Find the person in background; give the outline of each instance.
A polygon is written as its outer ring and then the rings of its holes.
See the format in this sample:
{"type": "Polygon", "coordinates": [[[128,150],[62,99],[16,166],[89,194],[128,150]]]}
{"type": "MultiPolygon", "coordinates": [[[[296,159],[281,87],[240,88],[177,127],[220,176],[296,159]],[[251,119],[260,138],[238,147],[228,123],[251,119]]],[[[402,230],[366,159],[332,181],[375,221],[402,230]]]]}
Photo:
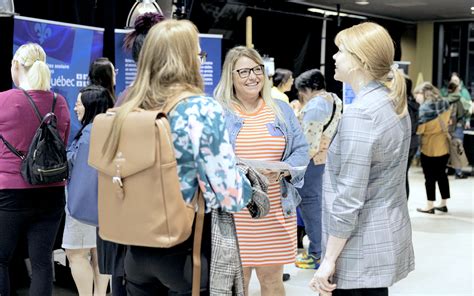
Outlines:
{"type": "MultiPolygon", "coordinates": [[[[67,211],[66,206],[66,216],[62,247],[64,248],[69,261],[72,275],[80,296],[81,295],[96,295],[94,296],[106,295],[107,288],[110,277],[99,273],[96,243],[96,227],[82,223],[74,219],[67,211]]],[[[108,90],[100,86],[92,85],[80,90],[74,109],[82,126],[75,137],[67,152],[70,171],[75,173],[69,175],[79,177],[95,172],[87,163],[77,163],[77,156],[81,154],[88,155],[89,151],[90,132],[92,127],[92,121],[97,114],[104,113],[113,106],[113,99],[108,90]]],[[[89,189],[88,194],[97,195],[97,187],[92,184],[83,184],[89,189]]],[[[86,157],[78,159],[88,159],[86,157]]]]}
{"type": "Polygon", "coordinates": [[[417,211],[423,213],[434,214],[436,209],[442,212],[448,212],[447,201],[450,197],[449,181],[446,172],[446,168],[449,158],[449,145],[447,135],[451,111],[448,101],[442,98],[438,89],[428,82],[425,82],[415,88],[414,92],[416,100],[421,105],[419,111],[419,124],[417,132],[420,136],[421,144],[420,146],[421,154],[420,160],[425,178],[425,186],[427,197],[427,205],[423,208],[417,208],[417,211]],[[436,198],[436,184],[437,182],[441,196],[441,201],[439,205],[434,205],[436,198]]]}
{"type": "MultiPolygon", "coordinates": [[[[99,266],[101,273],[112,275],[111,282],[113,296],[126,296],[124,262],[126,251],[126,246],[113,242],[105,241],[98,237],[97,244],[98,244],[99,262],[99,266]]],[[[137,17],[134,24],[134,30],[125,36],[124,43],[124,49],[132,51],[132,57],[137,65],[141,49],[143,45],[146,36],[151,28],[156,24],[164,20],[163,14],[155,13],[146,13],[137,17]]],[[[121,93],[115,104],[116,107],[121,105],[127,97],[127,93],[133,85],[133,83],[121,93]]]]}
{"type": "Polygon", "coordinates": [[[322,235],[323,256],[320,267],[316,272],[310,284],[311,288],[322,296],[330,295],[337,296],[344,295],[387,296],[389,286],[406,277],[408,273],[414,269],[414,254],[412,242],[412,233],[405,189],[406,168],[411,135],[410,130],[410,120],[407,108],[405,81],[403,75],[394,64],[394,43],[388,32],[380,25],[370,22],[365,22],[341,31],[336,35],[335,42],[339,51],[332,57],[335,61],[335,79],[349,84],[356,95],[354,101],[345,108],[335,137],[332,142],[328,151],[323,184],[322,235]],[[386,85],[390,74],[392,78],[389,89],[386,85]]]}
{"type": "Polygon", "coordinates": [[[410,116],[411,124],[411,132],[410,147],[408,155],[408,161],[406,175],[406,190],[407,200],[409,197],[409,184],[408,171],[413,160],[418,150],[419,146],[419,137],[417,134],[417,130],[419,118],[418,112],[420,106],[413,96],[412,91],[412,81],[407,77],[405,77],[408,111],[410,116]]]}
{"type": "Polygon", "coordinates": [[[291,71],[287,69],[277,68],[273,76],[272,75],[273,86],[271,90],[271,95],[273,99],[279,99],[289,104],[289,97],[284,93],[290,91],[294,80],[291,71]]]}
{"type": "MultiPolygon", "coordinates": [[[[117,244],[102,240],[97,231],[96,241],[98,265],[100,273],[104,275],[112,275],[111,280],[112,292],[114,296],[126,296],[126,290],[124,284],[124,273],[123,262],[125,255],[125,246],[121,246],[117,244]]],[[[100,86],[104,88],[108,91],[111,98],[115,103],[115,92],[116,72],[112,63],[104,56],[93,61],[90,66],[89,75],[90,86],[100,86]]]]}
{"type": "MultiPolygon", "coordinates": [[[[0,295],[10,295],[9,278],[9,264],[16,246],[22,236],[26,236],[32,269],[32,274],[29,294],[46,296],[52,295],[53,281],[52,256],[53,246],[64,210],[65,200],[65,181],[46,185],[30,185],[22,177],[20,170],[22,160],[14,154],[0,140],[0,295]]],[[[13,82],[17,88],[6,91],[0,93],[0,135],[20,152],[26,154],[36,131],[39,126],[39,122],[28,100],[27,95],[31,97],[43,116],[51,112],[54,94],[50,90],[51,84],[51,73],[46,62],[46,54],[40,45],[33,43],[28,43],[19,47],[15,53],[11,63],[11,75],[13,82]]],[[[57,118],[57,128],[63,142],[67,143],[70,126],[70,116],[65,98],[58,93],[54,112],[57,118]]]]}
{"type": "Polygon", "coordinates": [[[117,72],[114,66],[107,57],[96,58],[89,68],[89,79],[90,85],[97,85],[101,86],[105,88],[109,91],[111,97],[115,100],[115,92],[116,76],[117,72]]]}
{"type": "MultiPolygon", "coordinates": [[[[237,212],[246,206],[251,196],[251,188],[248,180],[236,165],[236,158],[230,143],[223,116],[224,111],[217,101],[203,95],[203,84],[200,68],[204,54],[200,48],[197,28],[189,20],[165,20],[152,27],[145,39],[140,55],[136,80],[128,92],[123,104],[117,110],[114,124],[109,136],[104,157],[112,159],[115,155],[124,120],[129,113],[139,107],[148,110],[161,108],[168,102],[184,97],[168,115],[176,155],[178,175],[184,200],[189,204],[199,186],[204,195],[206,216],[202,241],[201,280],[201,293],[209,293],[209,271],[211,234],[206,225],[211,209],[218,209],[229,212],[237,212]]],[[[155,248],[135,246],[128,246],[125,259],[126,288],[129,295],[191,295],[191,282],[192,264],[185,264],[192,255],[193,236],[186,241],[171,248],[155,248]]]]}
{"type": "Polygon", "coordinates": [[[233,47],[226,55],[221,78],[214,92],[215,97],[225,109],[226,125],[230,135],[230,140],[238,157],[243,160],[247,159],[284,162],[291,167],[303,167],[303,169],[282,172],[263,169],[261,171],[269,180],[268,195],[270,202],[270,212],[263,218],[253,220],[247,209],[234,214],[238,240],[244,275],[244,284],[245,294],[248,295],[249,282],[254,268],[261,287],[261,296],[279,296],[285,294],[283,282],[283,265],[294,263],[296,254],[296,208],[301,198],[294,187],[302,187],[304,172],[309,160],[308,147],[300,126],[289,105],[281,100],[273,100],[270,93],[270,82],[264,71],[263,59],[257,51],[243,46],[233,47]]]}
{"type": "MultiPolygon", "coordinates": [[[[454,83],[454,84],[459,86],[458,90],[457,91],[461,97],[461,101],[463,104],[465,110],[469,111],[472,107],[473,104],[472,99],[470,93],[465,86],[463,81],[461,80],[460,75],[456,72],[452,72],[450,80],[448,84],[450,83],[454,83]]],[[[450,93],[448,87],[443,87],[441,90],[441,96],[444,97],[448,97],[449,93],[450,93]]],[[[468,129],[470,128],[470,116],[468,116],[468,117],[465,123],[465,128],[468,129]]],[[[469,115],[472,114],[472,112],[471,111],[469,115]]]]}
{"type": "MultiPolygon", "coordinates": [[[[450,82],[447,87],[448,93],[446,99],[450,105],[451,110],[451,114],[449,124],[449,133],[453,139],[459,139],[462,143],[464,139],[464,127],[469,127],[470,118],[471,116],[471,106],[465,103],[466,100],[462,98],[461,85],[457,83],[455,78],[454,81],[450,82]]],[[[455,179],[464,179],[468,177],[467,175],[462,172],[462,167],[456,167],[452,168],[448,168],[448,173],[452,173],[453,168],[455,170],[455,179]]]]}
{"type": "MultiPolygon", "coordinates": [[[[152,26],[166,19],[162,14],[158,13],[151,12],[147,12],[137,17],[134,24],[134,30],[127,34],[124,39],[124,50],[131,51],[134,62],[138,65],[138,61],[140,52],[144,42],[146,36],[152,26]]],[[[124,90],[117,99],[116,106],[120,106],[126,96],[129,87],[124,90]]]]}
{"type": "Polygon", "coordinates": [[[310,242],[308,252],[304,252],[297,257],[295,265],[300,268],[307,269],[315,269],[319,268],[321,256],[321,214],[322,192],[322,180],[326,158],[327,150],[332,139],[337,129],[342,113],[342,102],[336,94],[330,93],[325,90],[326,86],[324,75],[317,69],[313,69],[302,73],[295,79],[295,84],[302,107],[299,117],[300,122],[307,141],[309,145],[309,156],[311,160],[307,167],[304,179],[304,187],[297,189],[302,198],[299,208],[305,227],[305,231],[308,236],[310,242]]]}

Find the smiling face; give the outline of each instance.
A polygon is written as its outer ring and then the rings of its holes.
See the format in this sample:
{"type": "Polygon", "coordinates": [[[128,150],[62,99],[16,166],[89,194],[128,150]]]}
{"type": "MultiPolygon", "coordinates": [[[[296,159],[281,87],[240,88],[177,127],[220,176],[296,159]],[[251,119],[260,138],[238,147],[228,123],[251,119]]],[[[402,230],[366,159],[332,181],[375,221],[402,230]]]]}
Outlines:
{"type": "Polygon", "coordinates": [[[258,99],[261,91],[263,87],[264,79],[264,75],[263,71],[258,71],[258,67],[262,67],[258,63],[247,57],[243,56],[238,59],[234,66],[232,75],[233,79],[234,88],[236,96],[239,100],[253,101],[258,99]],[[250,69],[254,69],[249,72],[247,77],[241,79],[241,76],[246,76],[245,72],[250,69]],[[238,70],[241,72],[239,76],[238,70]],[[255,72],[257,69],[257,75],[255,72]]]}
{"type": "Polygon", "coordinates": [[[83,105],[81,98],[81,93],[79,93],[74,109],[74,112],[75,110],[79,122],[83,119],[85,111],[85,107],[83,105]]]}
{"type": "Polygon", "coordinates": [[[338,46],[339,50],[334,56],[333,54],[333,58],[335,62],[335,70],[334,79],[343,82],[349,82],[349,78],[351,73],[355,68],[355,63],[353,58],[351,54],[345,49],[343,45],[338,46]]]}

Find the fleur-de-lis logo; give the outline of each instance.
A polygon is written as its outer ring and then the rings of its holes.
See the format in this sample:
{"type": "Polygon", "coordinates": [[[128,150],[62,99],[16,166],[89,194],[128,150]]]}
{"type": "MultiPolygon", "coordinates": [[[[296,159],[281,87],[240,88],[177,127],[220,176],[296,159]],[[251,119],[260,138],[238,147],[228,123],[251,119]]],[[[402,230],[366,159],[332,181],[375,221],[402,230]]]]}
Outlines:
{"type": "Polygon", "coordinates": [[[52,34],[52,32],[50,28],[49,29],[45,23],[37,23],[34,28],[34,29],[37,34],[40,44],[43,44],[45,40],[49,38],[52,34]]]}

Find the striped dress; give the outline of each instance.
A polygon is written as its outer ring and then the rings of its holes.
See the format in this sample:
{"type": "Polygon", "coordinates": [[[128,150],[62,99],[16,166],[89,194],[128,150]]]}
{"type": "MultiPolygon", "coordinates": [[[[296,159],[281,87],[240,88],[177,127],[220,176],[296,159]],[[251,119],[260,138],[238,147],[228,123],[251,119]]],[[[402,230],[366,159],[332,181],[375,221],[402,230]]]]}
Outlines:
{"type": "MultiPolygon", "coordinates": [[[[278,265],[294,263],[296,254],[296,217],[284,217],[282,212],[280,183],[276,182],[269,185],[268,191],[271,208],[269,213],[266,217],[259,219],[252,219],[247,209],[234,214],[243,267],[271,265],[278,265]]],[[[235,112],[245,120],[236,140],[236,156],[245,159],[251,159],[280,161],[285,148],[285,137],[274,128],[275,116],[271,108],[262,103],[261,107],[255,112],[251,114],[245,113],[237,107],[235,112]]]]}

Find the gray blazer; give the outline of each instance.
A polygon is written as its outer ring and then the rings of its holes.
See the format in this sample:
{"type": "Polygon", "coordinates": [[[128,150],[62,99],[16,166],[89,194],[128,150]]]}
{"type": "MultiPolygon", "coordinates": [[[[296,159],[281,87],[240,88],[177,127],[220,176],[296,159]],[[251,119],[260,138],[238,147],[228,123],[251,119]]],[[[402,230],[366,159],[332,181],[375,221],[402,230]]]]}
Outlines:
{"type": "Polygon", "coordinates": [[[336,263],[336,270],[332,280],[341,289],[388,287],[403,278],[414,269],[414,255],[412,243],[412,233],[405,188],[405,178],[410,139],[410,119],[408,113],[400,119],[397,115],[390,99],[388,89],[378,82],[371,82],[360,91],[354,102],[345,109],[336,135],[329,148],[323,185],[322,234],[322,245],[324,254],[329,235],[348,240],[336,263]]]}

